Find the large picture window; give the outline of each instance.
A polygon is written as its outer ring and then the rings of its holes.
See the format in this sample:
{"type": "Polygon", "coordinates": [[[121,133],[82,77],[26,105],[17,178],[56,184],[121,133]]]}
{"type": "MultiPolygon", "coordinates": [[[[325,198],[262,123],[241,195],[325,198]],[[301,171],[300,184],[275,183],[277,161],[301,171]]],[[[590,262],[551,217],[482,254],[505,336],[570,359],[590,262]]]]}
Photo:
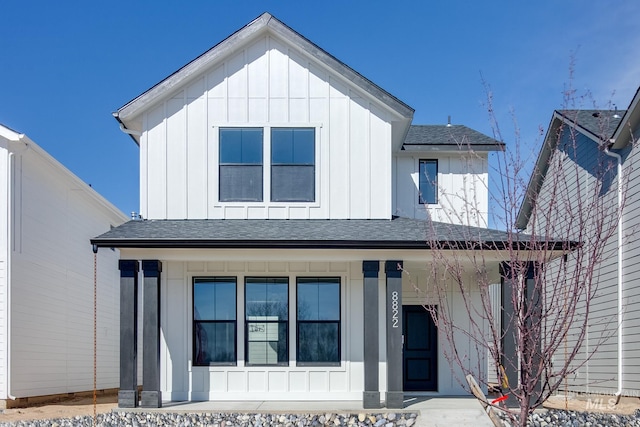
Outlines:
{"type": "Polygon", "coordinates": [[[437,188],[438,184],[437,180],[438,170],[438,165],[437,160],[427,160],[421,159],[419,162],[419,204],[437,204],[437,188]]]}
{"type": "Polygon", "coordinates": [[[193,278],[193,355],[194,365],[199,366],[217,364],[236,364],[236,278],[193,278]]]}
{"type": "Polygon", "coordinates": [[[298,278],[297,283],[297,363],[302,364],[318,364],[331,365],[340,363],[340,278],[298,278]]]}
{"type": "Polygon", "coordinates": [[[246,364],[251,365],[267,365],[288,364],[288,278],[247,278],[245,284],[245,308],[246,364]]]}
{"type": "Polygon", "coordinates": [[[315,200],[315,128],[271,128],[271,201],[281,202],[286,201],[302,201],[311,202],[315,200]]]}
{"type": "Polygon", "coordinates": [[[259,202],[263,200],[263,128],[221,128],[219,132],[219,197],[220,201],[255,201],[259,202]]]}

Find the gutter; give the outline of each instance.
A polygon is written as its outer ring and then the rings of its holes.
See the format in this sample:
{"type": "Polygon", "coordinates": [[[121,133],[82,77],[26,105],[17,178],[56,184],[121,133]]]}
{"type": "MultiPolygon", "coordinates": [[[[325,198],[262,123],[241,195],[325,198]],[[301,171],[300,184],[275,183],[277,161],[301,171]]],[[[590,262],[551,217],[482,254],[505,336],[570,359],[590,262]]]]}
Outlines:
{"type": "Polygon", "coordinates": [[[617,186],[618,222],[617,226],[618,230],[617,237],[618,254],[617,252],[618,262],[617,274],[618,288],[618,347],[617,345],[618,357],[617,364],[618,388],[615,394],[616,398],[616,405],[618,404],[622,394],[623,388],[623,307],[623,294],[624,288],[622,264],[623,258],[622,204],[622,175],[622,159],[619,154],[609,151],[609,147],[605,147],[604,152],[607,155],[616,159],[617,165],[617,186]]]}

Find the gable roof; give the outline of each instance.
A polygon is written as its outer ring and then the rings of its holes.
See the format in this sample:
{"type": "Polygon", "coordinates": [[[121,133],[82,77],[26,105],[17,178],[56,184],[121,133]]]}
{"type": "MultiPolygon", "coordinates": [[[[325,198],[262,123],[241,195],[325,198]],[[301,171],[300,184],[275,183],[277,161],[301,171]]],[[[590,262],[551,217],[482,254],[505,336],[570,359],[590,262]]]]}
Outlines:
{"type": "MultiPolygon", "coordinates": [[[[525,249],[532,236],[511,234],[497,230],[397,217],[390,219],[364,220],[240,220],[218,219],[190,220],[152,220],[130,221],[95,238],[90,242],[100,247],[137,248],[191,248],[318,249],[429,249],[434,239],[444,249],[477,249],[482,248],[498,250],[513,246],[525,249]]],[[[551,241],[546,244],[551,249],[561,249],[566,243],[551,241]]]]}
{"type": "Polygon", "coordinates": [[[401,150],[410,151],[459,151],[472,149],[476,151],[504,151],[505,144],[477,131],[462,125],[412,125],[409,129],[401,150]]]}
{"type": "Polygon", "coordinates": [[[515,224],[518,229],[526,229],[538,195],[548,171],[550,158],[558,143],[560,127],[564,125],[570,126],[589,138],[597,144],[610,146],[616,141],[612,139],[622,125],[627,122],[632,107],[637,104],[638,92],[629,110],[555,110],[553,115],[540,152],[530,178],[515,224]]]}
{"type": "Polygon", "coordinates": [[[121,124],[135,117],[148,106],[181,84],[190,77],[206,69],[219,60],[234,52],[238,47],[253,39],[256,35],[268,32],[284,39],[308,55],[343,77],[347,80],[375,98],[402,117],[409,120],[413,117],[414,109],[360,74],[270,14],[265,12],[257,18],[181,68],[140,95],[128,102],[112,114],[121,124]]]}

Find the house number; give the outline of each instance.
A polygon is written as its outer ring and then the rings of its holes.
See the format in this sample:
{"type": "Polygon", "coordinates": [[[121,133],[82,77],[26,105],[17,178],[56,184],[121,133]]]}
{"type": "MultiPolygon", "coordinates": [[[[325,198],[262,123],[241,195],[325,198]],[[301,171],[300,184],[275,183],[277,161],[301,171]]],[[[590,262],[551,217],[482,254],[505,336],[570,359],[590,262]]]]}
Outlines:
{"type": "Polygon", "coordinates": [[[394,328],[398,328],[399,326],[399,312],[398,308],[399,304],[399,296],[397,291],[393,291],[392,294],[392,302],[391,306],[392,310],[392,327],[394,328]]]}

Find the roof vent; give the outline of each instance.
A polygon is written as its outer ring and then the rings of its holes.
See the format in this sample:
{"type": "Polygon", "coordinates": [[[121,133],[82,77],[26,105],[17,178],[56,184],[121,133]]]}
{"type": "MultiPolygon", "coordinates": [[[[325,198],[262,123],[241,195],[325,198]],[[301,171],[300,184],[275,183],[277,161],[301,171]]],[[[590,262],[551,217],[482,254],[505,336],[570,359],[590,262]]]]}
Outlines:
{"type": "Polygon", "coordinates": [[[448,122],[446,126],[449,127],[453,126],[451,124],[451,117],[452,116],[448,115],[448,122]]]}
{"type": "Polygon", "coordinates": [[[618,114],[618,110],[616,105],[614,103],[614,115],[612,117],[616,119],[620,119],[622,117],[618,114]]]}
{"type": "Polygon", "coordinates": [[[138,220],[139,218],[138,213],[134,211],[132,211],[131,214],[131,220],[138,220]]]}
{"type": "Polygon", "coordinates": [[[596,112],[592,113],[592,116],[596,118],[600,117],[600,112],[596,112]]]}

